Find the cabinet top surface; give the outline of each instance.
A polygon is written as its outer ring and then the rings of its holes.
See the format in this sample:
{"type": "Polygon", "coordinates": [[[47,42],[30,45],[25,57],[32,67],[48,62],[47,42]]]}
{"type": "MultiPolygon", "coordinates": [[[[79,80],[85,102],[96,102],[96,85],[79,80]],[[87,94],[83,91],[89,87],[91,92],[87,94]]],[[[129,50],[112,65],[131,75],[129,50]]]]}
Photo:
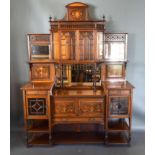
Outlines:
{"type": "Polygon", "coordinates": [[[104,94],[102,89],[98,89],[95,91],[92,89],[71,89],[59,88],[61,89],[56,89],[53,94],[54,94],[55,97],[64,96],[74,96],[78,97],[81,96],[91,96],[95,97],[99,96],[103,96],[104,94]]]}
{"type": "Polygon", "coordinates": [[[125,82],[103,82],[103,86],[108,89],[132,89],[135,87],[127,81],[123,81],[125,82]]]}
{"type": "Polygon", "coordinates": [[[28,83],[26,84],[22,87],[20,88],[23,90],[51,90],[52,86],[53,88],[54,82],[49,82],[51,83],[28,83]]]}

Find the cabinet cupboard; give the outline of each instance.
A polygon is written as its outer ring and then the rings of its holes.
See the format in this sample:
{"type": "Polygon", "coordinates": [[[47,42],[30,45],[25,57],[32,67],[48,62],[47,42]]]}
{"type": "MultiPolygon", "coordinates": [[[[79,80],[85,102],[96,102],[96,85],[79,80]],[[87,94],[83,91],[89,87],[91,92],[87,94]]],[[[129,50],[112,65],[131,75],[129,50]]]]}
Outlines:
{"type": "Polygon", "coordinates": [[[50,28],[50,34],[27,34],[28,44],[30,82],[22,87],[23,97],[24,119],[26,134],[26,141],[28,146],[33,145],[48,145],[64,143],[93,143],[116,144],[129,144],[131,139],[132,111],[132,93],[134,87],[126,80],[127,52],[127,45],[128,33],[109,33],[105,31],[105,18],[98,20],[91,20],[88,13],[88,5],[80,2],[76,2],[66,5],[67,13],[64,19],[60,20],[55,20],[51,17],[49,18],[50,28]]]}

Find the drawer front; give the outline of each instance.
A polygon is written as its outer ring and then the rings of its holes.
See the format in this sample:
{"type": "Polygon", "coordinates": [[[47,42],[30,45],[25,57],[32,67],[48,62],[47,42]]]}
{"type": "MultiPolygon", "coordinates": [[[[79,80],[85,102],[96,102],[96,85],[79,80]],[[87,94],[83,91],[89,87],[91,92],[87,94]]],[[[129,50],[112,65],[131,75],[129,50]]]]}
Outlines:
{"type": "Polygon", "coordinates": [[[82,116],[84,115],[85,117],[94,116],[104,116],[104,101],[105,100],[101,99],[95,98],[97,99],[80,99],[79,102],[79,115],[82,116]]]}
{"type": "Polygon", "coordinates": [[[78,117],[74,118],[70,118],[68,117],[64,118],[56,117],[54,120],[55,123],[63,123],[61,124],[66,123],[102,123],[103,125],[104,121],[104,118],[93,118],[95,117],[85,118],[87,117],[82,118],[78,117]]]}
{"type": "Polygon", "coordinates": [[[48,91],[26,91],[26,95],[48,95],[48,91]]]}
{"type": "Polygon", "coordinates": [[[128,90],[109,90],[109,95],[130,95],[130,91],[128,90]]]}
{"type": "Polygon", "coordinates": [[[114,116],[118,115],[116,116],[122,116],[120,115],[124,116],[127,116],[129,113],[129,97],[121,97],[123,96],[118,97],[112,96],[113,97],[109,97],[109,114],[110,116],[114,116]]]}
{"type": "Polygon", "coordinates": [[[47,102],[47,98],[39,96],[37,97],[28,97],[27,96],[26,101],[27,117],[30,119],[43,119],[48,118],[48,111],[47,102]]]}
{"type": "Polygon", "coordinates": [[[68,98],[70,99],[55,99],[54,101],[55,105],[54,103],[55,109],[55,116],[72,116],[76,115],[77,103],[76,99],[73,99],[75,100],[68,98]]]}

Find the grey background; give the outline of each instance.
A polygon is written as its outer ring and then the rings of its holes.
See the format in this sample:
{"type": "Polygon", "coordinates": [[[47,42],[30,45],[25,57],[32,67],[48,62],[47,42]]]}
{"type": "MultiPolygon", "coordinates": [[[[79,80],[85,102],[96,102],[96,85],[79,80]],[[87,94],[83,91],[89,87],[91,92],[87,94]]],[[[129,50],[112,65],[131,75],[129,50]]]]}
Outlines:
{"type": "MultiPolygon", "coordinates": [[[[11,63],[10,67],[11,71],[11,107],[10,111],[11,115],[11,130],[18,129],[23,127],[23,116],[22,97],[22,93],[19,88],[29,80],[28,75],[29,70],[26,61],[28,61],[27,46],[26,33],[49,33],[49,27],[48,18],[50,15],[60,19],[64,16],[66,11],[65,6],[67,4],[73,2],[73,0],[11,0],[11,30],[10,39],[11,59],[11,63]]],[[[145,59],[144,48],[144,34],[145,10],[145,0],[77,0],[77,1],[86,3],[90,5],[90,15],[96,18],[101,19],[104,13],[107,20],[107,31],[114,32],[125,32],[129,33],[128,48],[127,80],[131,82],[135,87],[133,99],[133,129],[145,129],[145,98],[144,94],[145,90],[144,85],[145,64],[144,59],[145,59]]]]}

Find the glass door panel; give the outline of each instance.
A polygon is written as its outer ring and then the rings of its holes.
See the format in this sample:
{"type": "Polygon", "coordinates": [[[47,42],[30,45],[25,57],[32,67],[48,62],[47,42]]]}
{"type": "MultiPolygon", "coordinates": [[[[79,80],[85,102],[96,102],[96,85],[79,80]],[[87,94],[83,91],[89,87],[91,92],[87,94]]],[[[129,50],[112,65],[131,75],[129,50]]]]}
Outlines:
{"type": "Polygon", "coordinates": [[[80,60],[93,60],[94,58],[93,43],[94,41],[93,36],[93,32],[80,32],[79,35],[79,56],[80,60]]]}
{"type": "Polygon", "coordinates": [[[62,32],[61,35],[61,59],[64,60],[75,60],[75,32],[62,32]]]}

